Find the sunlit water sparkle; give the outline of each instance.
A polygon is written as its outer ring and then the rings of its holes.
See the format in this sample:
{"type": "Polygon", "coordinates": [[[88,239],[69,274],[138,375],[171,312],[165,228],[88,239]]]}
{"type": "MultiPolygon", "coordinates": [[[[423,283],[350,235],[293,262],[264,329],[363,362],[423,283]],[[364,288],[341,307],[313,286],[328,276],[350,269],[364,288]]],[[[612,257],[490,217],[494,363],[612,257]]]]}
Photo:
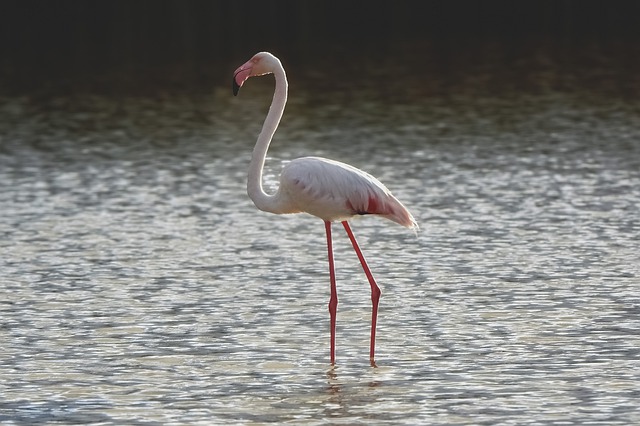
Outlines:
{"type": "Polygon", "coordinates": [[[378,337],[378,370],[368,367],[369,288],[345,236],[335,233],[339,295],[337,367],[328,366],[328,282],[323,224],[317,219],[303,216],[279,217],[256,211],[245,193],[245,168],[270,95],[270,81],[245,88],[241,99],[231,99],[223,89],[206,96],[175,94],[152,99],[80,95],[54,98],[43,104],[27,97],[3,98],[0,208],[2,299],[1,303],[0,420],[7,422],[167,424],[255,423],[354,424],[386,423],[409,424],[631,424],[640,422],[640,273],[639,269],[640,157],[636,103],[597,103],[558,94],[500,98],[430,99],[388,106],[374,100],[334,105],[321,96],[308,100],[302,90],[294,97],[270,154],[266,186],[273,186],[281,163],[301,155],[321,155],[347,161],[378,175],[413,212],[422,230],[417,234],[371,216],[355,221],[354,229],[383,291],[378,337]]]}

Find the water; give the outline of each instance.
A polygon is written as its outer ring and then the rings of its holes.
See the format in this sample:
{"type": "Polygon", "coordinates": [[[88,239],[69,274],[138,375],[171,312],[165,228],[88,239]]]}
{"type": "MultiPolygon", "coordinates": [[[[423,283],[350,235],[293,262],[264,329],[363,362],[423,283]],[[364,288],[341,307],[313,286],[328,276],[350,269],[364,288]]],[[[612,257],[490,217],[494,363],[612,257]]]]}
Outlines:
{"type": "Polygon", "coordinates": [[[284,124],[270,152],[266,181],[273,186],[280,163],[302,155],[321,155],[343,160],[377,174],[413,212],[422,230],[416,235],[392,223],[368,216],[352,224],[382,290],[376,369],[368,367],[369,287],[345,235],[336,227],[335,242],[339,296],[336,368],[328,366],[328,278],[322,221],[307,216],[275,216],[256,211],[245,193],[245,169],[270,96],[271,80],[251,80],[237,99],[231,98],[226,80],[209,93],[174,91],[142,96],[95,94],[3,97],[1,104],[0,208],[2,299],[1,307],[0,420],[7,423],[192,424],[286,423],[299,424],[632,424],[640,422],[640,270],[639,241],[640,185],[639,104],[634,99],[582,91],[509,90],[494,94],[469,91],[468,81],[457,81],[443,94],[423,85],[415,94],[368,82],[351,92],[308,89],[325,79],[312,74],[295,80],[284,124]]]}

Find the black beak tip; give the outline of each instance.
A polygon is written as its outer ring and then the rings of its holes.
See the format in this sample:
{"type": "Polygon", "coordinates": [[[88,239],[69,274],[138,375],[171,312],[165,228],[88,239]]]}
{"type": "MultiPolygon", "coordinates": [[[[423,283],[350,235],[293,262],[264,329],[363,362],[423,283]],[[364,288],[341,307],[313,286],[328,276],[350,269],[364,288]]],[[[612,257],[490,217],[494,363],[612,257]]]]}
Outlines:
{"type": "Polygon", "coordinates": [[[236,96],[237,96],[238,93],[240,88],[240,85],[238,85],[234,77],[233,82],[233,95],[236,96]]]}

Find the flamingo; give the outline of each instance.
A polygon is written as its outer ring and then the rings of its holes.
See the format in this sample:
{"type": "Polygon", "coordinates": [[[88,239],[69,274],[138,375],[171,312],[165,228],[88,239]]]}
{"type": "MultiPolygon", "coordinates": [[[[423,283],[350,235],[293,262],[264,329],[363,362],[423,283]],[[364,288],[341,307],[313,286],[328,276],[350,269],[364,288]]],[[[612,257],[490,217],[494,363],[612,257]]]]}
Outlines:
{"type": "Polygon", "coordinates": [[[375,177],[355,167],[338,161],[312,156],[295,159],[286,164],[281,171],[278,190],[270,195],[263,190],[262,177],[266,154],[283,114],[287,100],[288,84],[285,71],[279,59],[269,52],[260,52],[235,70],[233,78],[233,92],[236,96],[247,78],[271,74],[275,75],[275,89],[273,99],[254,148],[248,172],[247,193],[257,208],[263,211],[278,214],[307,213],[324,220],[327,243],[330,283],[330,298],[328,306],[330,314],[330,352],[331,366],[335,365],[336,316],[338,301],[332,242],[332,223],[338,220],[342,223],[371,287],[372,317],[370,344],[370,365],[375,368],[375,343],[378,308],[381,291],[374,278],[348,222],[353,216],[370,214],[380,216],[417,231],[418,226],[414,218],[404,205],[375,177]]]}

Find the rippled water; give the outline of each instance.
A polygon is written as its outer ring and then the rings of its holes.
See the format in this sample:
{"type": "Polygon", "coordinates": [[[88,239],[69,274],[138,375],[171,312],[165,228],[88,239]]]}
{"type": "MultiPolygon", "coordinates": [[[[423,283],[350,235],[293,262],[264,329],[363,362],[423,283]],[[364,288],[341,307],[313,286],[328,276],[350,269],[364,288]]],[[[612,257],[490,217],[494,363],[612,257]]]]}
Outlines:
{"type": "Polygon", "coordinates": [[[552,91],[494,96],[421,96],[411,99],[377,100],[376,89],[336,100],[292,84],[292,99],[271,152],[267,180],[272,186],[280,163],[301,155],[321,155],[344,160],[377,174],[412,211],[422,228],[417,235],[392,223],[366,216],[352,225],[383,291],[378,331],[378,369],[368,367],[369,286],[346,238],[336,227],[335,243],[339,295],[337,367],[328,366],[328,277],[323,222],[307,216],[279,217],[256,211],[245,193],[245,169],[270,95],[271,81],[251,81],[237,100],[229,96],[227,85],[205,94],[168,93],[139,97],[75,95],[39,99],[27,96],[2,98],[0,172],[1,281],[0,421],[13,422],[165,424],[177,423],[408,424],[631,424],[640,422],[640,258],[638,252],[640,229],[640,104],[632,100],[599,98],[552,91]]]}

